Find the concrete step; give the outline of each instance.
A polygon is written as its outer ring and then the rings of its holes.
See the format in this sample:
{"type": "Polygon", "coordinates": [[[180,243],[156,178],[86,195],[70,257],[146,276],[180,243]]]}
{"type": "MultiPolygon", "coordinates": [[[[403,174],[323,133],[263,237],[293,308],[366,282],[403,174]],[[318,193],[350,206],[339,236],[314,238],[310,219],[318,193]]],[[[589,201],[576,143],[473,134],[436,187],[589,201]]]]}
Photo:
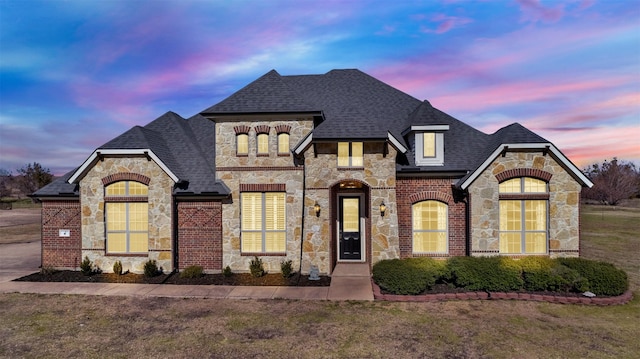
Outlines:
{"type": "Polygon", "coordinates": [[[331,276],[331,284],[328,292],[327,299],[332,300],[355,300],[372,301],[374,300],[371,282],[371,275],[368,263],[339,263],[335,268],[331,276]]]}

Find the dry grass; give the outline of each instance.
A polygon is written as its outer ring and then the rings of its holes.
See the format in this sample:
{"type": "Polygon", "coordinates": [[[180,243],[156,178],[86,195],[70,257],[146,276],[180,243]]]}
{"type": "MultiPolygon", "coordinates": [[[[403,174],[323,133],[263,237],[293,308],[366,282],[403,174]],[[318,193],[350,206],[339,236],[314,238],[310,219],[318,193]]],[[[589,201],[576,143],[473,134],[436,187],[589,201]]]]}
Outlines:
{"type": "Polygon", "coordinates": [[[432,303],[338,302],[271,300],[220,300],[7,294],[0,295],[0,357],[130,357],[143,358],[158,357],[189,358],[193,357],[232,358],[256,357],[327,358],[355,357],[362,358],[514,358],[636,358],[640,350],[637,334],[640,330],[640,283],[638,279],[638,229],[640,210],[623,211],[586,207],[583,211],[583,253],[585,257],[610,261],[629,272],[635,299],[625,306],[601,307],[510,301],[468,301],[432,303]]]}

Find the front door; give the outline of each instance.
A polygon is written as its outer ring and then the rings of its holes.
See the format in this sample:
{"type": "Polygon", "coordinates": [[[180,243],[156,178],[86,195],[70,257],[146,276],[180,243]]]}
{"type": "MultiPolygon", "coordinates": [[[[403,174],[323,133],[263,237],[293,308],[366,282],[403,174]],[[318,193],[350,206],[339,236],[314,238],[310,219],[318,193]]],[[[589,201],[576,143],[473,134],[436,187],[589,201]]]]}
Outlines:
{"type": "Polygon", "coordinates": [[[338,248],[340,260],[362,260],[362,230],[361,226],[362,208],[362,198],[359,196],[340,196],[339,201],[338,234],[339,244],[338,248]]]}

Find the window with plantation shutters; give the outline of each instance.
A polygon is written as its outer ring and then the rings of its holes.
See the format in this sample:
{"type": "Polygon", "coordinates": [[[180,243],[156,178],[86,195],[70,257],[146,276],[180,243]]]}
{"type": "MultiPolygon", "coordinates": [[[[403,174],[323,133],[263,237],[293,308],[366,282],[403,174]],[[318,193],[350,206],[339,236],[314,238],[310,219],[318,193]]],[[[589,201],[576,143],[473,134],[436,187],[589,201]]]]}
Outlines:
{"type": "Polygon", "coordinates": [[[241,251],[244,253],[284,253],[286,241],[286,193],[282,192],[242,192],[241,197],[241,251]]]}
{"type": "Polygon", "coordinates": [[[428,200],[416,203],[412,207],[413,246],[413,253],[419,254],[422,253],[447,253],[447,236],[448,208],[446,204],[435,200],[428,200]]]}
{"type": "Polygon", "coordinates": [[[106,246],[107,252],[112,254],[119,253],[125,254],[130,253],[144,253],[148,252],[148,204],[147,200],[148,192],[148,187],[144,184],[132,181],[119,181],[106,186],[105,189],[105,202],[106,246]]]}
{"type": "Polygon", "coordinates": [[[499,219],[500,223],[499,246],[500,254],[543,254],[547,252],[547,233],[548,224],[547,218],[548,196],[547,183],[538,179],[527,177],[508,179],[499,185],[500,201],[500,214],[499,219]]]}
{"type": "Polygon", "coordinates": [[[338,167],[364,167],[363,142],[338,142],[338,167]]]}

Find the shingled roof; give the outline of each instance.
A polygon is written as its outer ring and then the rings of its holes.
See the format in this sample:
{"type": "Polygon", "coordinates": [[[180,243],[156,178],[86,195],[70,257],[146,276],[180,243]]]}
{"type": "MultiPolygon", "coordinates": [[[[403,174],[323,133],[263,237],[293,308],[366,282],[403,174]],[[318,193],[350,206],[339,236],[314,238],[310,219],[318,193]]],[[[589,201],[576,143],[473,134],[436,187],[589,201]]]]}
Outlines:
{"type": "Polygon", "coordinates": [[[162,165],[177,178],[178,182],[174,188],[174,194],[183,196],[196,195],[219,195],[226,196],[230,190],[221,182],[216,181],[214,164],[215,158],[215,128],[210,121],[199,115],[194,116],[187,120],[172,112],[168,112],[143,127],[136,126],[117,137],[109,141],[95,150],[93,155],[80,167],[39,190],[32,196],[39,197],[64,196],[78,195],[77,182],[92,165],[96,154],[110,150],[115,150],[124,152],[136,150],[149,150],[158,158],[162,165]]]}

